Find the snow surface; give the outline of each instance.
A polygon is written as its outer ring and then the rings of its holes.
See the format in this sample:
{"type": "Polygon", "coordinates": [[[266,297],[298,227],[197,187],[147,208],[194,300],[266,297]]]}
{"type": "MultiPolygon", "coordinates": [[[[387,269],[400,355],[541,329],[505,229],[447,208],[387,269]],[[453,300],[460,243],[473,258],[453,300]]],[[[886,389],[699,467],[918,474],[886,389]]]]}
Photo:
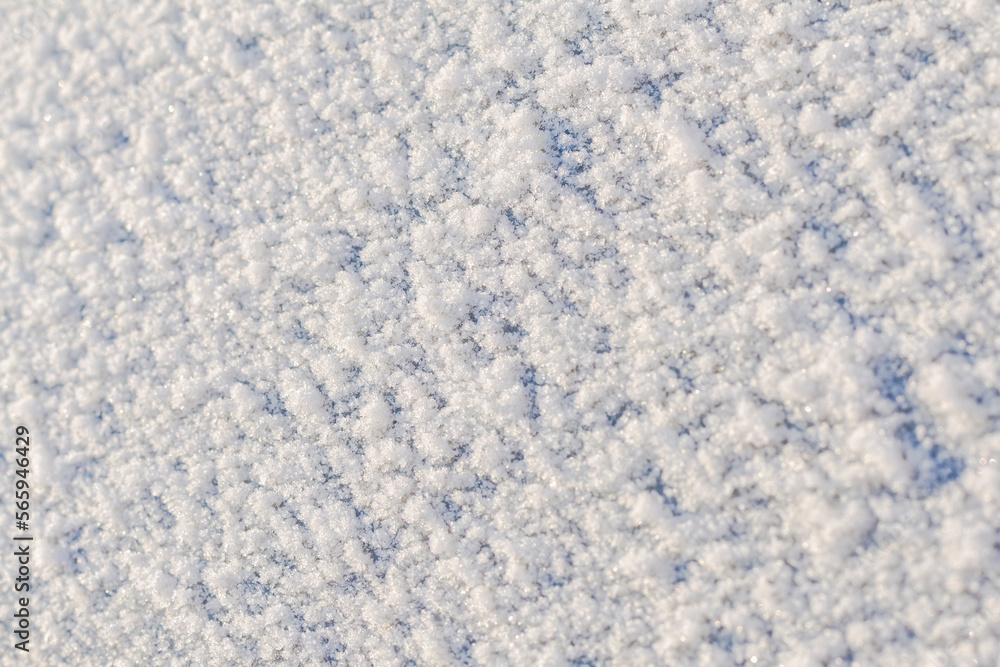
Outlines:
{"type": "MultiPolygon", "coordinates": [[[[258,2],[5,0],[0,63],[0,372],[4,508],[12,508],[14,425],[33,430],[33,664],[657,665],[996,665],[1000,644],[1000,287],[1000,15],[996,2],[611,0],[258,2]]],[[[0,632],[12,637],[8,586],[0,632]]]]}

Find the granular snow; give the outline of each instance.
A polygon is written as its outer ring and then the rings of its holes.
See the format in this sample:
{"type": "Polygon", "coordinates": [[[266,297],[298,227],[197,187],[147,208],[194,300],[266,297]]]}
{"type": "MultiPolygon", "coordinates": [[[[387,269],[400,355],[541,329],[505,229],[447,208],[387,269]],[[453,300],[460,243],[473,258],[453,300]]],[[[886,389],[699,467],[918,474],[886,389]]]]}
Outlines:
{"type": "MultiPolygon", "coordinates": [[[[996,665],[1000,646],[1000,213],[1000,15],[994,2],[624,0],[243,2],[6,2],[0,57],[0,393],[3,407],[2,494],[13,527],[14,426],[33,430],[33,664],[664,665],[996,665]]],[[[9,642],[14,623],[4,610],[0,629],[9,642]]]]}

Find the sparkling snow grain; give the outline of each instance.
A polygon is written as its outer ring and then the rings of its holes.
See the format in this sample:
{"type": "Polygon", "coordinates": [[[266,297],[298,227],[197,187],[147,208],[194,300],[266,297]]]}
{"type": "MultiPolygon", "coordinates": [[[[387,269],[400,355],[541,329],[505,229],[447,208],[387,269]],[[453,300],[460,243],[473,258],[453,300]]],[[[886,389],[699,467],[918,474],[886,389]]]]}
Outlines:
{"type": "Polygon", "coordinates": [[[613,1],[256,3],[65,3],[4,4],[0,111],[0,381],[5,424],[31,428],[36,541],[32,649],[38,664],[116,664],[587,665],[995,665],[1000,648],[1000,294],[996,265],[1000,246],[1000,28],[994,3],[613,1]]]}

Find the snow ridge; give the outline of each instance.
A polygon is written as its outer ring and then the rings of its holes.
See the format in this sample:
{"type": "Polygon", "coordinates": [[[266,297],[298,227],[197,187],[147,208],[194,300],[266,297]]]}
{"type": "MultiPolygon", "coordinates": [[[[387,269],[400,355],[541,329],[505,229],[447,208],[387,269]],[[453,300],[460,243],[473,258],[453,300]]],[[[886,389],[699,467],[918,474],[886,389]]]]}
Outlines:
{"type": "Polygon", "coordinates": [[[43,8],[6,4],[0,111],[0,381],[5,424],[27,423],[37,435],[39,664],[114,664],[588,665],[995,665],[1000,648],[1000,378],[998,256],[1000,249],[1000,28],[993,3],[663,1],[393,2],[65,3],[53,0],[43,8]]]}

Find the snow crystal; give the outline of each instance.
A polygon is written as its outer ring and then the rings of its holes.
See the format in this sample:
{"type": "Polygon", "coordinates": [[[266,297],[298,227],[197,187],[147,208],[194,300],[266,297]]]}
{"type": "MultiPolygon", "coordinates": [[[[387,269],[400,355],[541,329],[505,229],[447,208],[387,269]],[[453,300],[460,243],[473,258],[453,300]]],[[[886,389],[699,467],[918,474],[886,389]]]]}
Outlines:
{"type": "Polygon", "coordinates": [[[12,482],[14,426],[32,429],[33,534],[32,651],[38,664],[663,665],[995,665],[1000,651],[1000,275],[1000,47],[993,3],[655,1],[289,2],[5,3],[0,58],[0,402],[8,435],[0,467],[12,482]]]}

